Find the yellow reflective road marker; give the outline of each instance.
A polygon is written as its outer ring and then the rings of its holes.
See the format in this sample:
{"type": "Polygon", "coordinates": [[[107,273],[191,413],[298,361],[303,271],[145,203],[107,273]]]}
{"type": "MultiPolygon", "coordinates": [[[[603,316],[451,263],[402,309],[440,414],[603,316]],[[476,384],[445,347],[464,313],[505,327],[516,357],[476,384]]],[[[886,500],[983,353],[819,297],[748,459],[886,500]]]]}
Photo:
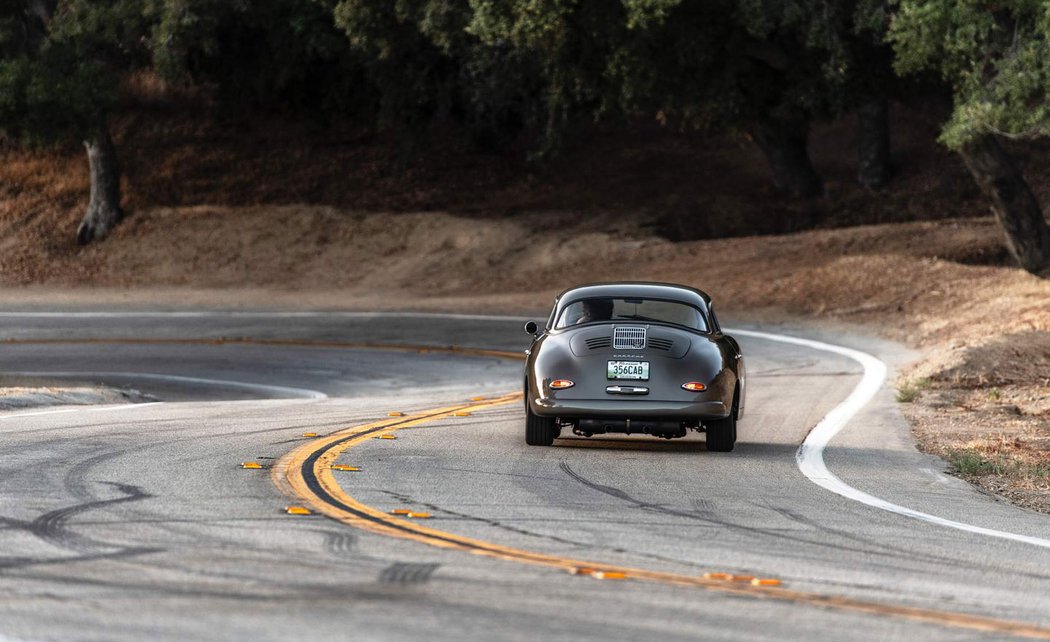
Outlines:
{"type": "Polygon", "coordinates": [[[636,568],[623,568],[515,548],[428,527],[407,517],[415,511],[396,508],[394,515],[360,502],[340,487],[330,467],[344,452],[374,438],[376,432],[417,426],[453,416],[455,412],[470,411],[521,402],[521,393],[515,393],[481,402],[422,411],[402,420],[388,420],[351,427],[303,445],[284,456],[272,468],[271,476],[276,485],[288,495],[300,498],[318,512],[342,523],[376,533],[494,558],[558,569],[576,574],[596,576],[600,573],[603,579],[627,579],[701,588],[725,594],[776,600],[804,606],[902,619],[962,629],[1050,640],[1050,628],[1024,622],[811,592],[783,588],[771,578],[712,573],[705,577],[636,568]]]}
{"type": "Polygon", "coordinates": [[[402,515],[406,516],[413,512],[409,509],[394,509],[389,512],[394,515],[402,515]]]}
{"type": "Polygon", "coordinates": [[[474,402],[478,401],[482,401],[486,399],[486,397],[482,396],[480,396],[470,397],[470,401],[474,402]]]}
{"type": "Polygon", "coordinates": [[[627,579],[627,573],[618,571],[596,571],[590,575],[596,579],[611,580],[622,580],[627,579]]]}
{"type": "Polygon", "coordinates": [[[457,412],[453,413],[453,416],[458,417],[467,417],[471,416],[472,413],[464,411],[460,411],[462,412],[457,412]]]}
{"type": "Polygon", "coordinates": [[[397,411],[392,411],[387,413],[388,418],[389,417],[401,417],[405,416],[403,412],[397,411]]]}
{"type": "Polygon", "coordinates": [[[284,511],[288,514],[293,515],[309,515],[313,513],[310,509],[300,506],[296,506],[286,506],[284,511]]]}
{"type": "Polygon", "coordinates": [[[245,469],[260,469],[263,467],[260,463],[253,461],[249,461],[247,462],[243,462],[240,464],[240,468],[245,469]]]}
{"type": "Polygon", "coordinates": [[[335,464],[330,467],[334,470],[342,471],[359,472],[361,468],[342,464],[335,464]]]}
{"type": "Polygon", "coordinates": [[[428,519],[432,517],[430,513],[424,512],[409,512],[406,516],[410,518],[421,519],[428,519]]]}
{"type": "Polygon", "coordinates": [[[391,440],[396,440],[397,436],[389,434],[383,434],[375,437],[376,439],[391,440]]]}
{"type": "Polygon", "coordinates": [[[318,437],[318,433],[312,432],[307,432],[302,434],[302,437],[307,438],[314,438],[318,437]]]}

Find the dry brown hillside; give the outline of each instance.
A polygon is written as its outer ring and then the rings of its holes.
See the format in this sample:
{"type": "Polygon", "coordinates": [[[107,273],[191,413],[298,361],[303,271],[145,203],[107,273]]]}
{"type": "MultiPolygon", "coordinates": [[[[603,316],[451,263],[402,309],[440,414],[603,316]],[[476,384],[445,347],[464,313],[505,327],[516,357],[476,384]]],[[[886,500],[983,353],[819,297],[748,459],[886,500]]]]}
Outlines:
{"type": "MultiPolygon", "coordinates": [[[[852,120],[817,127],[812,138],[812,156],[827,181],[828,197],[803,203],[782,199],[772,190],[764,159],[748,141],[736,138],[709,139],[654,127],[629,134],[594,131],[578,134],[562,155],[542,165],[529,164],[520,150],[500,156],[477,152],[436,134],[427,149],[408,156],[393,138],[352,131],[320,131],[300,124],[275,121],[223,126],[191,113],[156,107],[120,117],[116,129],[117,148],[125,171],[125,206],[133,219],[154,209],[200,206],[327,205],[349,214],[443,212],[483,219],[497,219],[524,212],[557,211],[573,216],[612,214],[653,225],[655,231],[675,240],[789,232],[803,229],[984,215],[986,209],[960,162],[934,142],[934,128],[917,116],[898,109],[894,127],[894,158],[898,173],[889,188],[875,195],[854,182],[854,136],[852,120]]],[[[0,155],[0,283],[19,284],[80,280],[79,250],[72,241],[77,221],[87,199],[86,163],[79,148],[31,154],[6,147],[0,155]]],[[[1037,152],[1024,163],[1041,196],[1050,203],[1043,157],[1037,152]]],[[[1004,260],[997,248],[992,256],[974,255],[976,263],[1004,260]]]]}

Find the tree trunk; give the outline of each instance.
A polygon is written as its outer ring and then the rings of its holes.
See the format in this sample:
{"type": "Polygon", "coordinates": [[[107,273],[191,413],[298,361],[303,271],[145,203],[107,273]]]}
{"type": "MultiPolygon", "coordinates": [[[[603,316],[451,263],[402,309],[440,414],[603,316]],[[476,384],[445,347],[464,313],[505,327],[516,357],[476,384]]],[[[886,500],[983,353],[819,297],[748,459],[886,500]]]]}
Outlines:
{"type": "Polygon", "coordinates": [[[962,147],[958,152],[981,190],[991,201],[991,208],[1004,231],[1008,250],[1024,269],[1035,274],[1050,270],[1050,230],[1039,204],[1022,175],[994,136],[986,135],[962,147]]]}
{"type": "Polygon", "coordinates": [[[94,136],[84,141],[90,167],[90,202],[77,232],[77,242],[82,245],[104,238],[123,217],[123,213],[120,207],[120,170],[114,146],[107,127],[102,125],[94,136]]]}
{"type": "Polygon", "coordinates": [[[884,95],[867,100],[860,105],[857,112],[858,126],[858,182],[865,187],[875,189],[883,187],[888,180],[890,173],[890,143],[888,102],[884,95]]]}
{"type": "Polygon", "coordinates": [[[812,165],[808,151],[808,120],[800,116],[771,115],[759,123],[754,138],[766,156],[773,174],[774,183],[779,190],[792,197],[814,197],[823,194],[823,181],[812,165]]]}

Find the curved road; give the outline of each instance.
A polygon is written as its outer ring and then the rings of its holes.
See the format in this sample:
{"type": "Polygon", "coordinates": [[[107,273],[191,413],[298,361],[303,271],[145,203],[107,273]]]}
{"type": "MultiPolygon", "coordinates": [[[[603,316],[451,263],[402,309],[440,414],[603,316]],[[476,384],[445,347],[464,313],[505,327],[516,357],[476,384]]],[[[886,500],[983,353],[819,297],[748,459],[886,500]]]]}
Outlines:
{"type": "MultiPolygon", "coordinates": [[[[891,513],[833,494],[804,477],[796,464],[796,450],[814,424],[850,393],[860,379],[860,366],[844,357],[762,339],[743,337],[749,363],[749,405],[733,454],[706,453],[701,436],[668,442],[637,437],[558,440],[553,448],[526,448],[520,401],[487,406],[488,400],[520,389],[520,362],[481,353],[362,348],[367,344],[447,345],[520,351],[526,342],[517,319],[441,317],[428,315],[0,312],[0,374],[129,386],[154,395],[163,403],[0,412],[0,639],[1007,639],[1016,635],[1050,639],[1050,548],[952,529],[891,513]],[[431,516],[338,520],[317,513],[324,500],[293,493],[286,476],[293,452],[314,452],[328,435],[376,423],[398,439],[372,439],[369,434],[324,464],[337,487],[332,491],[384,516],[397,508],[431,516]],[[592,574],[571,574],[572,560],[654,574],[599,580],[592,574]],[[514,554],[470,555],[448,541],[478,542],[514,554]],[[753,587],[740,577],[777,578],[780,587],[753,587]],[[418,421],[436,408],[472,408],[418,421]],[[288,505],[314,508],[313,515],[286,515],[288,505]],[[359,472],[328,470],[330,462],[362,468],[359,472]],[[523,564],[519,552],[555,561],[523,564]],[[240,469],[240,462],[257,461],[263,469],[240,469]]],[[[880,499],[961,523],[1040,538],[1050,534],[1050,518],[1003,504],[942,473],[942,464],[913,450],[905,423],[885,389],[836,437],[825,455],[830,471],[860,490],[880,499]]],[[[892,364],[908,357],[899,348],[861,337],[825,336],[824,340],[877,353],[892,364]]]]}

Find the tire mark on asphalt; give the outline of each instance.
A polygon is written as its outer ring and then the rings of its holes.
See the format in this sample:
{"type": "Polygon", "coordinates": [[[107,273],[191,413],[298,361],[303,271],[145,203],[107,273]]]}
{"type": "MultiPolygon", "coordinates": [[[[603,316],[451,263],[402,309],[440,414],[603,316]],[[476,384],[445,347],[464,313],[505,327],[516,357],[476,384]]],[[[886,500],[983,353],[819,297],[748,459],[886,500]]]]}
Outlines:
{"type": "Polygon", "coordinates": [[[142,500],[153,496],[133,485],[111,482],[103,482],[119,490],[125,496],[112,499],[89,501],[48,512],[35,519],[26,526],[27,530],[39,538],[58,547],[77,552],[90,552],[102,549],[115,549],[126,550],[122,546],[94,540],[68,529],[67,522],[73,517],[84,512],[142,500]]]}
{"type": "Polygon", "coordinates": [[[559,466],[564,473],[574,480],[591,489],[634,505],[641,509],[694,520],[706,522],[713,525],[740,528],[748,528],[736,524],[724,523],[715,519],[706,511],[693,511],[670,508],[664,505],[641,501],[633,497],[621,489],[593,482],[574,471],[567,462],[561,461],[559,466]]]}
{"type": "Polygon", "coordinates": [[[358,539],[357,534],[351,531],[332,531],[323,530],[319,531],[325,536],[323,547],[326,552],[337,557],[343,557],[357,553],[358,543],[358,539]]]}
{"type": "MultiPolygon", "coordinates": [[[[846,539],[862,546],[849,546],[818,539],[795,536],[780,530],[774,530],[744,525],[716,517],[713,511],[705,510],[694,511],[670,508],[664,505],[639,500],[620,489],[600,484],[584,477],[572,469],[567,462],[561,462],[560,467],[569,477],[587,487],[631,504],[643,510],[679,517],[739,531],[749,535],[771,537],[819,547],[830,548],[837,550],[885,557],[894,562],[900,562],[902,557],[914,561],[941,565],[947,563],[955,565],[959,564],[958,560],[939,556],[924,554],[908,548],[898,547],[853,536],[841,535],[846,539]]],[[[799,519],[789,512],[784,514],[781,510],[766,506],[794,521],[813,528],[819,533],[838,535],[842,534],[818,523],[799,519]]],[[[1046,579],[1045,576],[1034,575],[1034,579],[1046,579]]]]}
{"type": "Polygon", "coordinates": [[[130,449],[122,449],[105,452],[83,460],[71,467],[64,477],[63,485],[70,494],[83,502],[92,501],[98,499],[90,490],[85,480],[88,473],[91,469],[107,461],[123,456],[128,453],[130,449]]]}
{"type": "MultiPolygon", "coordinates": [[[[92,561],[126,559],[148,554],[164,552],[164,549],[151,547],[134,547],[112,552],[89,554],[51,558],[19,557],[10,557],[0,558],[0,570],[8,570],[32,567],[54,565],[66,565],[72,563],[92,561]]],[[[48,575],[49,580],[58,579],[48,575]]]]}
{"type": "MultiPolygon", "coordinates": [[[[545,533],[541,533],[510,525],[496,519],[484,518],[451,510],[434,504],[417,500],[407,495],[380,488],[380,492],[392,497],[403,503],[417,505],[438,513],[461,519],[485,524],[495,528],[516,534],[562,544],[581,550],[599,550],[645,558],[656,561],[670,563],[698,568],[703,568],[695,562],[667,557],[646,552],[633,551],[619,547],[607,547],[599,546],[592,542],[583,542],[545,533]]],[[[559,520],[542,520],[546,523],[559,520]]]]}
{"type": "Polygon", "coordinates": [[[413,584],[427,582],[440,565],[436,563],[417,563],[397,562],[387,567],[380,572],[377,580],[381,583],[413,584]]]}
{"type": "MultiPolygon", "coordinates": [[[[984,568],[990,572],[1002,572],[1002,568],[970,561],[963,561],[957,558],[920,552],[903,547],[898,547],[840,529],[833,528],[802,515],[788,508],[778,507],[765,502],[766,508],[802,525],[810,527],[818,531],[832,535],[867,546],[884,550],[915,561],[933,564],[943,567],[948,566],[962,568],[984,568]]],[[[1012,569],[1012,573],[1022,577],[1038,580],[1045,580],[1050,579],[1050,575],[1035,573],[1021,569],[1012,569]]]]}

